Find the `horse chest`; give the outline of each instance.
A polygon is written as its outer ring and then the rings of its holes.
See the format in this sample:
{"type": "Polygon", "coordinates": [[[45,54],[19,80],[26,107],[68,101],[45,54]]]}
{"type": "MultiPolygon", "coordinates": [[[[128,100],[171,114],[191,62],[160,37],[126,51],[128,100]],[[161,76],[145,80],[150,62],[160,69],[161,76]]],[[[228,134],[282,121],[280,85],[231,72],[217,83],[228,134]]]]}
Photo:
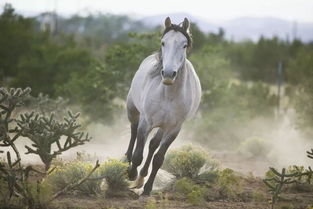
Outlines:
{"type": "Polygon", "coordinates": [[[182,95],[176,95],[172,97],[170,96],[166,96],[158,94],[155,95],[151,94],[154,96],[147,97],[144,103],[144,109],[146,120],[154,127],[159,127],[172,124],[174,125],[175,124],[183,122],[186,117],[188,113],[188,105],[184,100],[182,95]]]}

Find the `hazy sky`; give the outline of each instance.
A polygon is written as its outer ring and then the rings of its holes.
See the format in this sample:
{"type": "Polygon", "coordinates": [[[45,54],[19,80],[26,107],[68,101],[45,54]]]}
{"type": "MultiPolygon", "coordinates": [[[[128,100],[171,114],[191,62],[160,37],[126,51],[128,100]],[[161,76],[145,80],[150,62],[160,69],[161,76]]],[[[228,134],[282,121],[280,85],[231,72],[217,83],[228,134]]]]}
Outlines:
{"type": "Polygon", "coordinates": [[[10,3],[16,8],[18,12],[22,12],[25,14],[32,14],[40,12],[53,10],[56,6],[59,13],[68,15],[73,14],[78,12],[82,13],[86,13],[86,11],[93,11],[108,12],[116,14],[145,15],[152,15],[177,12],[184,12],[213,21],[226,20],[239,17],[247,16],[262,17],[266,16],[282,18],[288,20],[294,20],[306,22],[313,22],[313,0],[188,0],[156,0],[152,1],[146,0],[78,0],[0,0],[0,5],[2,8],[6,1],[10,3]]]}

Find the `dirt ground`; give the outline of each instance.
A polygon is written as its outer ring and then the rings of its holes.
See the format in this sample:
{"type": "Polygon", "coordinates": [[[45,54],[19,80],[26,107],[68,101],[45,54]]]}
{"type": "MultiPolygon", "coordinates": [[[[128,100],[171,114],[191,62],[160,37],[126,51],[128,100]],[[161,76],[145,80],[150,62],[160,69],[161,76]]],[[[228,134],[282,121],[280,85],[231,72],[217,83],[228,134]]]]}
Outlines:
{"type": "MultiPolygon", "coordinates": [[[[126,197],[107,197],[103,194],[96,196],[89,196],[76,194],[68,195],[62,195],[50,203],[46,208],[49,209],[160,209],[199,209],[203,208],[212,209],[270,209],[270,195],[262,180],[264,174],[267,169],[268,162],[257,162],[254,160],[249,161],[234,153],[212,153],[214,158],[219,160],[223,168],[231,168],[235,170],[237,174],[241,176],[240,189],[235,198],[230,198],[221,196],[216,188],[209,188],[205,201],[195,204],[189,203],[186,197],[178,197],[173,190],[166,188],[159,191],[154,191],[150,197],[143,197],[139,195],[141,191],[130,191],[126,197]]],[[[313,186],[306,188],[288,187],[283,193],[278,203],[275,205],[275,209],[313,209],[313,186]]],[[[41,175],[35,175],[31,177],[33,181],[40,179],[41,175]]],[[[39,170],[43,167],[39,165],[33,167],[39,170]]]]}
{"type": "MultiPolygon", "coordinates": [[[[89,197],[91,198],[83,197],[61,197],[54,201],[51,206],[52,209],[158,209],[156,208],[165,209],[200,209],[204,208],[211,209],[271,209],[270,204],[268,200],[264,201],[256,202],[239,202],[224,200],[206,202],[199,205],[193,205],[187,202],[182,200],[178,200],[160,199],[158,195],[152,195],[151,197],[139,198],[134,200],[129,198],[113,198],[107,199],[103,197],[89,197]]],[[[299,197],[295,197],[295,195],[290,195],[287,197],[292,199],[287,199],[276,204],[275,208],[284,209],[311,209],[309,206],[313,204],[313,194],[299,194],[298,193],[299,197]]]]}
{"type": "MultiPolygon", "coordinates": [[[[261,178],[256,177],[252,178],[246,178],[241,181],[241,190],[235,198],[230,199],[216,195],[216,190],[212,189],[207,195],[215,198],[211,200],[207,200],[196,205],[189,203],[187,199],[183,197],[177,197],[173,191],[169,191],[155,192],[149,197],[142,197],[135,193],[133,193],[127,197],[119,198],[107,198],[104,196],[93,197],[79,196],[63,196],[52,202],[51,209],[130,209],[200,209],[204,208],[211,209],[271,209],[270,202],[271,197],[263,183],[261,178]],[[254,194],[259,194],[259,196],[255,196],[254,194]]],[[[298,191],[300,188],[292,187],[288,187],[281,196],[279,202],[275,205],[275,209],[311,209],[313,205],[313,191],[312,187],[307,190],[298,191]]]]}
{"type": "Polygon", "coordinates": [[[174,209],[182,209],[186,208],[191,209],[205,208],[212,209],[262,209],[269,208],[269,204],[265,202],[255,203],[234,202],[220,201],[212,202],[208,202],[202,205],[193,205],[183,201],[168,200],[168,201],[157,200],[157,197],[153,196],[148,198],[135,200],[123,199],[112,199],[88,198],[74,198],[68,197],[60,198],[53,203],[52,208],[55,209],[92,209],[90,208],[99,209],[104,209],[111,208],[122,209],[120,208],[129,209],[147,209],[151,208],[174,209]]]}

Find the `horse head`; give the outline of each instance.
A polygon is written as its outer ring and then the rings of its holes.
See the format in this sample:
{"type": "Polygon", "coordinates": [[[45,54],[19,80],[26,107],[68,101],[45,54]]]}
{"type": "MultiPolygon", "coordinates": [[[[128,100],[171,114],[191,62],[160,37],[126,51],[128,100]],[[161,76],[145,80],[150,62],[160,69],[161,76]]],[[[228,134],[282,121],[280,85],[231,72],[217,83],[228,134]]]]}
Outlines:
{"type": "Polygon", "coordinates": [[[174,84],[176,78],[185,63],[187,55],[187,49],[191,47],[191,36],[189,31],[190,23],[186,17],[180,25],[172,24],[168,16],[165,21],[165,29],[161,41],[161,56],[163,69],[161,70],[162,82],[166,85],[170,85],[174,84]]]}

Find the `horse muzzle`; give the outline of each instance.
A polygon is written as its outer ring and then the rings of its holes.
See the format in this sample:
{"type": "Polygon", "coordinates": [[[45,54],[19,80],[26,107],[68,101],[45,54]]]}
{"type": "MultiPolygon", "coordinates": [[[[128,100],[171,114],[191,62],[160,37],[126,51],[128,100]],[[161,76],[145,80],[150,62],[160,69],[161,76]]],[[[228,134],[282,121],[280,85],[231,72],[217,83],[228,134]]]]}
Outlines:
{"type": "Polygon", "coordinates": [[[162,78],[164,79],[162,81],[164,85],[173,85],[174,84],[174,80],[166,78],[162,78]]]}
{"type": "Polygon", "coordinates": [[[175,83],[174,82],[176,78],[177,73],[174,71],[165,71],[163,70],[161,71],[162,79],[163,84],[167,85],[171,85],[175,83]]]}

